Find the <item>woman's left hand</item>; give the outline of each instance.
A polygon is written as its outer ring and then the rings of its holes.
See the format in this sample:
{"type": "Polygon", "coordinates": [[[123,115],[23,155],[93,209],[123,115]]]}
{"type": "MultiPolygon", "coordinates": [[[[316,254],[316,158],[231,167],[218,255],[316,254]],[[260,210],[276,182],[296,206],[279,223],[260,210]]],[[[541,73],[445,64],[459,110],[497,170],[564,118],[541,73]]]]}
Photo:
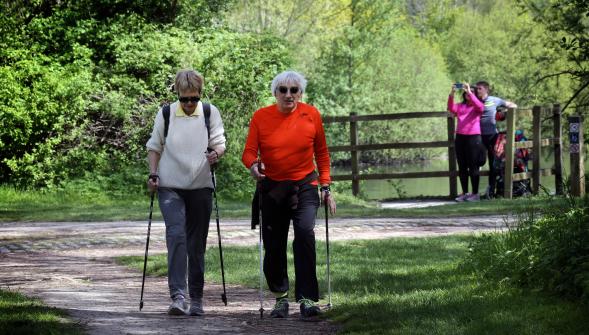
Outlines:
{"type": "Polygon", "coordinates": [[[321,193],[321,200],[322,204],[328,203],[327,204],[331,215],[335,215],[336,211],[336,203],[333,194],[330,193],[332,192],[327,192],[322,190],[321,193]]]}
{"type": "Polygon", "coordinates": [[[211,151],[206,153],[206,156],[208,161],[211,166],[219,161],[219,155],[216,150],[211,150],[211,151]]]}

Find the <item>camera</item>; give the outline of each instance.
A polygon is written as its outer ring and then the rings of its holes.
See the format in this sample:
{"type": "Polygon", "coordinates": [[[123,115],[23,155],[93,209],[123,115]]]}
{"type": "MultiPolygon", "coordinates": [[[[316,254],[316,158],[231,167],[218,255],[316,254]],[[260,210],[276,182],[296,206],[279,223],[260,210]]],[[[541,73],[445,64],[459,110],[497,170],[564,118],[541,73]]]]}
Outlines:
{"type": "Polygon", "coordinates": [[[455,88],[459,90],[459,89],[463,89],[463,84],[461,83],[455,83],[454,86],[455,84],[455,88]]]}

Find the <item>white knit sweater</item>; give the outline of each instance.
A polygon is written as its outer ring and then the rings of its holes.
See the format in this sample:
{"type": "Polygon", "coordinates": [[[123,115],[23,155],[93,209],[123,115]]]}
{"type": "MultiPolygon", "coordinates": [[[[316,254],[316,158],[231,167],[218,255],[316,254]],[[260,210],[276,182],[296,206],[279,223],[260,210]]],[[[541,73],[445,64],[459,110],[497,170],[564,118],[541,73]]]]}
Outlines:
{"type": "Polygon", "coordinates": [[[182,189],[213,188],[209,164],[205,155],[207,147],[214,149],[225,149],[225,141],[224,130],[219,110],[211,103],[210,126],[210,138],[207,144],[207,132],[204,117],[202,102],[199,102],[195,112],[190,116],[186,116],[180,108],[179,103],[175,102],[170,107],[170,117],[167,137],[164,141],[164,121],[162,109],[157,113],[152,134],[146,145],[148,150],[160,153],[161,157],[158,166],[159,186],[182,189]]]}

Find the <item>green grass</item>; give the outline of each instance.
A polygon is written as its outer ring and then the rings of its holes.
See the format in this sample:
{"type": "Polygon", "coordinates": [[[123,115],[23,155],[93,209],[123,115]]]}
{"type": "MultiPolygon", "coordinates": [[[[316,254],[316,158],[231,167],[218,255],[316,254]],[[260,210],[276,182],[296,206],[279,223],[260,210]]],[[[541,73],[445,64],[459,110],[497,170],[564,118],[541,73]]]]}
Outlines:
{"type": "Polygon", "coordinates": [[[34,334],[84,334],[79,325],[73,324],[65,319],[65,313],[56,309],[45,306],[38,300],[29,298],[10,290],[0,290],[0,334],[13,335],[21,334],[25,335],[34,334]]]}
{"type": "MultiPolygon", "coordinates": [[[[536,293],[522,291],[498,284],[478,283],[473,275],[464,271],[460,265],[466,254],[471,236],[449,236],[432,238],[400,238],[385,240],[340,242],[331,244],[332,298],[334,307],[326,316],[342,324],[346,333],[363,334],[585,334],[589,328],[588,307],[536,293]]],[[[259,264],[257,247],[223,247],[227,282],[254,287],[259,285],[258,268],[259,264]]],[[[220,282],[220,274],[217,248],[208,248],[206,281],[220,282]]],[[[322,298],[322,303],[326,303],[325,260],[324,243],[318,243],[318,273],[322,298]]],[[[151,274],[166,275],[165,254],[150,257],[148,269],[151,274]]],[[[118,260],[141,271],[143,264],[143,257],[125,257],[118,260]]],[[[289,272],[293,288],[292,255],[289,254],[289,272]]],[[[230,290],[227,298],[231,300],[230,290]]]]}
{"type": "MultiPolygon", "coordinates": [[[[126,196],[112,196],[96,191],[85,193],[71,190],[65,191],[18,191],[8,186],[0,186],[0,222],[21,221],[94,221],[146,220],[149,213],[149,194],[130,194],[126,196]]],[[[387,209],[379,208],[377,202],[367,202],[345,194],[335,194],[338,205],[337,217],[411,217],[454,216],[500,214],[504,214],[530,206],[543,207],[547,198],[539,197],[524,199],[483,201],[476,203],[463,203],[423,208],[407,209],[387,209]]],[[[222,218],[249,218],[251,206],[249,201],[236,202],[226,201],[219,199],[220,214],[222,218]]],[[[154,204],[153,219],[162,220],[157,201],[154,204]]],[[[322,211],[319,211],[319,217],[322,217],[322,211]]],[[[554,201],[564,201],[558,198],[554,201]]]]}

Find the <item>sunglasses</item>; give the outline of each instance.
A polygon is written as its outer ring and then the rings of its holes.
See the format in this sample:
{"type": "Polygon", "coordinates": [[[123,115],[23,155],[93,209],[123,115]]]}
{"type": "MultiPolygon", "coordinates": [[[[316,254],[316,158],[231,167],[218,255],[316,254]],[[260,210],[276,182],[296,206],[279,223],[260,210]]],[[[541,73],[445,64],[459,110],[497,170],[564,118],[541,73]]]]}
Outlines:
{"type": "Polygon", "coordinates": [[[286,95],[289,90],[291,94],[297,94],[299,91],[299,87],[294,86],[289,88],[284,86],[279,86],[278,89],[279,92],[286,95]]]}
{"type": "Polygon", "coordinates": [[[196,103],[200,101],[200,97],[196,96],[191,96],[193,97],[179,97],[178,101],[179,100],[182,103],[186,103],[191,102],[196,103]]]}

